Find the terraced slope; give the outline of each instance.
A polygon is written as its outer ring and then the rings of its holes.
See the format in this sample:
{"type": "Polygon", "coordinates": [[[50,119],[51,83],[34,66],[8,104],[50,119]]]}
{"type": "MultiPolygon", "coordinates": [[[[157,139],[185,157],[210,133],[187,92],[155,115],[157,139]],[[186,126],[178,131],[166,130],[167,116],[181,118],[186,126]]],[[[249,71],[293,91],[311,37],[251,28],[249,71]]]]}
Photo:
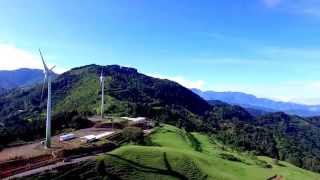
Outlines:
{"type": "Polygon", "coordinates": [[[271,158],[265,157],[257,157],[249,153],[235,151],[202,134],[196,133],[189,134],[182,130],[175,127],[167,125],[161,128],[150,137],[149,142],[150,146],[140,146],[130,145],[122,147],[108,154],[101,156],[94,162],[89,162],[65,172],[46,174],[37,177],[42,178],[54,177],[61,178],[72,178],[85,179],[89,178],[98,179],[106,178],[113,179],[175,179],[193,179],[197,180],[202,179],[227,180],[249,180],[247,179],[263,180],[277,175],[288,180],[315,180],[320,179],[320,174],[318,174],[301,169],[285,162],[278,162],[276,165],[271,158]]]}

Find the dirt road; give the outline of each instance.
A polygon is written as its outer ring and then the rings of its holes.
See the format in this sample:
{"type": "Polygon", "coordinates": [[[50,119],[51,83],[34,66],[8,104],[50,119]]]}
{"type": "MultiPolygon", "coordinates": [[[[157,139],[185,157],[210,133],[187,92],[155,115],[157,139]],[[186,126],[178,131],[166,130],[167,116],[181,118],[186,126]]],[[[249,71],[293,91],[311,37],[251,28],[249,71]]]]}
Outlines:
{"type": "Polygon", "coordinates": [[[6,180],[17,178],[20,178],[36,174],[49,170],[50,170],[63,166],[67,165],[74,164],[81,162],[87,161],[88,160],[95,159],[95,158],[100,155],[91,155],[93,156],[89,156],[73,159],[69,162],[59,162],[55,164],[46,166],[39,168],[24,172],[10,177],[3,179],[6,180]]]}

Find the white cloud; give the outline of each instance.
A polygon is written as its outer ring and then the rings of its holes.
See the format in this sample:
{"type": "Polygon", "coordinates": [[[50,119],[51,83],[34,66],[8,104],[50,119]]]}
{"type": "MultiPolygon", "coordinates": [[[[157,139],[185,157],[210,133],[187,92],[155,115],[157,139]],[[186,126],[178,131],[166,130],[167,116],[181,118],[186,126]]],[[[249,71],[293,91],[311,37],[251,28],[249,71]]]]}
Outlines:
{"type": "Polygon", "coordinates": [[[186,77],[180,76],[172,76],[172,77],[160,75],[161,74],[149,74],[150,76],[162,79],[166,79],[177,82],[178,83],[184,86],[184,87],[191,88],[203,89],[204,85],[205,84],[203,80],[195,80],[195,81],[184,78],[186,77]]]}
{"type": "Polygon", "coordinates": [[[0,69],[3,70],[12,70],[24,67],[29,68],[43,68],[40,66],[42,66],[40,58],[29,52],[22,49],[20,49],[12,45],[8,44],[0,44],[0,60],[1,58],[0,65],[0,69]]]}
{"type": "Polygon", "coordinates": [[[185,78],[181,76],[174,76],[176,77],[167,78],[174,81],[175,81],[184,86],[188,88],[192,88],[203,89],[204,83],[204,81],[203,80],[199,80],[193,81],[185,78]]]}
{"type": "MultiPolygon", "coordinates": [[[[34,54],[38,52],[32,53],[23,49],[17,48],[16,46],[9,44],[0,44],[0,70],[13,70],[21,68],[29,68],[42,69],[43,67],[41,61],[41,60],[38,54],[34,54]]],[[[59,67],[54,69],[55,72],[61,73],[65,71],[65,69],[59,67]]],[[[52,66],[49,62],[49,67],[52,66]]]]}

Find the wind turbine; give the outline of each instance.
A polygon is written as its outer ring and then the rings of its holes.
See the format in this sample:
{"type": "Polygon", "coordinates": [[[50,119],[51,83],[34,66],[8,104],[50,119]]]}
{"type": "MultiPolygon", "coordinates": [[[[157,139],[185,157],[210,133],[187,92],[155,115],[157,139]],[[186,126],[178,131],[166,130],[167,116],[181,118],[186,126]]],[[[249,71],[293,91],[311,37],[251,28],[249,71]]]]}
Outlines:
{"type": "MultiPolygon", "coordinates": [[[[45,147],[49,149],[50,147],[51,149],[51,110],[51,79],[52,75],[54,74],[52,70],[56,67],[54,65],[50,70],[47,66],[43,57],[41,50],[39,48],[39,51],[42,61],[44,68],[44,81],[43,88],[45,83],[47,80],[48,87],[48,91],[47,108],[46,126],[46,140],[45,147]]],[[[42,90],[43,93],[43,89],[42,90]]]]}
{"type": "Polygon", "coordinates": [[[101,91],[102,92],[101,95],[101,119],[103,119],[104,115],[104,88],[105,76],[103,74],[103,69],[102,69],[100,77],[100,81],[101,91]]]}

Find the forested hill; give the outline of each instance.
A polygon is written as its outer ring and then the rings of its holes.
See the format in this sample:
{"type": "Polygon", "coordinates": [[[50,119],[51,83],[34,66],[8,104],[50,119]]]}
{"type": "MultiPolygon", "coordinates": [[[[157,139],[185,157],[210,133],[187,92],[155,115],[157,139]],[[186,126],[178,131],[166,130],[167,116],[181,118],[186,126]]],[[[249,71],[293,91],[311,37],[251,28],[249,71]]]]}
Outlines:
{"type": "MultiPolygon", "coordinates": [[[[202,124],[198,117],[203,116],[211,107],[206,101],[182,86],[172,81],[153,78],[138,73],[136,69],[115,65],[107,66],[90,65],[76,68],[75,68],[58,76],[52,83],[53,113],[53,128],[54,132],[58,132],[61,128],[68,128],[75,123],[70,123],[68,118],[61,118],[66,116],[69,117],[77,114],[84,115],[94,115],[99,113],[101,89],[99,83],[99,77],[102,70],[104,71],[106,78],[106,86],[105,90],[106,98],[106,113],[110,115],[119,116],[145,116],[173,124],[192,128],[196,126],[198,127],[202,124]]],[[[46,88],[43,97],[41,101],[41,85],[34,85],[36,86],[20,89],[16,89],[4,96],[0,96],[0,140],[0,144],[5,144],[17,140],[31,140],[35,138],[39,138],[43,136],[46,102],[46,88]]]]}
{"type": "MultiPolygon", "coordinates": [[[[55,98],[59,99],[66,98],[61,101],[57,101],[58,109],[64,108],[73,109],[95,113],[99,105],[100,92],[99,77],[102,70],[103,70],[106,81],[105,94],[110,98],[107,98],[107,113],[114,113],[111,111],[118,111],[119,102],[128,103],[120,105],[126,105],[126,109],[122,109],[125,111],[140,108],[135,105],[150,107],[164,107],[183,108],[186,110],[198,115],[203,115],[206,111],[210,110],[210,105],[204,100],[197,95],[175,82],[150,77],[142,74],[133,68],[122,67],[117,65],[106,66],[104,67],[96,65],[89,65],[82,67],[73,69],[58,78],[53,85],[56,90],[55,98]],[[81,101],[79,105],[79,101],[86,99],[86,101],[81,101]]],[[[125,114],[130,112],[122,112],[125,114]]]]}
{"type": "MultiPolygon", "coordinates": [[[[73,69],[57,77],[52,84],[54,114],[53,119],[53,133],[57,133],[63,128],[81,128],[90,126],[90,123],[83,118],[73,118],[79,116],[90,116],[99,113],[101,91],[99,83],[100,73],[102,69],[106,78],[105,87],[106,101],[106,114],[116,116],[146,116],[158,121],[184,128],[188,131],[196,131],[206,133],[215,137],[225,144],[247,151],[251,151],[259,155],[265,155],[283,160],[289,161],[298,166],[315,171],[320,173],[320,128],[315,119],[307,119],[280,113],[269,114],[258,118],[253,117],[244,109],[238,106],[233,106],[220,102],[211,105],[188,89],[172,81],[154,78],[141,74],[135,69],[115,65],[107,66],[89,65],[73,69]]],[[[40,138],[44,135],[45,103],[46,92],[41,102],[41,84],[30,88],[16,89],[0,98],[0,145],[4,145],[17,140],[29,141],[35,139],[40,138]]]]}

